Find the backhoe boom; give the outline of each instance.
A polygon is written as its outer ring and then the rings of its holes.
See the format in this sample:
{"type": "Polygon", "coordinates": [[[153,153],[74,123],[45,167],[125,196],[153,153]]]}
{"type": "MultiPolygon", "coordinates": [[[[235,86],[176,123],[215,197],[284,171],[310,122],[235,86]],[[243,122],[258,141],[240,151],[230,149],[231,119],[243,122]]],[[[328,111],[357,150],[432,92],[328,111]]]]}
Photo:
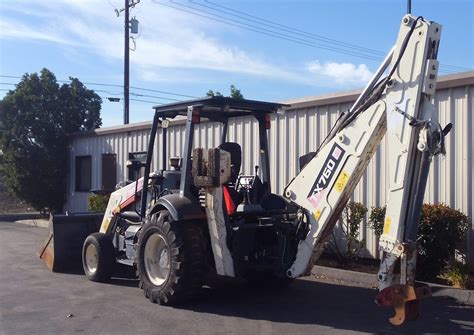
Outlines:
{"type": "Polygon", "coordinates": [[[416,232],[430,163],[432,156],[444,152],[444,137],[447,132],[442,130],[437,122],[432,120],[433,104],[438,66],[436,58],[440,39],[441,25],[408,15],[403,17],[397,42],[367,87],[350,110],[339,118],[333,130],[322,144],[319,150],[285,189],[285,197],[301,207],[301,221],[308,227],[306,238],[299,243],[296,259],[286,275],[296,277],[306,274],[322,252],[325,244],[375,151],[385,135],[388,143],[389,159],[388,202],[383,235],[380,240],[383,256],[378,277],[380,293],[377,299],[378,304],[395,306],[396,314],[390,321],[396,325],[418,315],[416,299],[429,295],[429,288],[413,288],[416,264],[416,232]],[[388,71],[388,75],[382,79],[383,71],[388,71]],[[398,269],[394,264],[400,264],[398,269]]]}

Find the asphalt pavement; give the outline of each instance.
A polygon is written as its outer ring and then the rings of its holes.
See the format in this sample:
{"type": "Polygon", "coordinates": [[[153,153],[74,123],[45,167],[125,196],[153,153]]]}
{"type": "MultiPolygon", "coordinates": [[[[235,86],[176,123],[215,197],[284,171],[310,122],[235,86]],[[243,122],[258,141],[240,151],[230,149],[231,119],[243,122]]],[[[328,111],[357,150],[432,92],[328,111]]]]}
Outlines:
{"type": "Polygon", "coordinates": [[[369,288],[319,280],[312,278],[298,279],[290,288],[280,291],[273,289],[251,289],[241,283],[222,283],[206,290],[201,300],[175,308],[156,305],[149,302],[137,286],[137,281],[131,278],[114,278],[110,283],[102,284],[88,281],[82,273],[51,273],[37,257],[36,252],[47,235],[47,229],[15,223],[0,222],[0,334],[194,334],[422,334],[474,334],[474,306],[464,305],[454,300],[439,297],[426,300],[422,304],[422,318],[415,322],[410,322],[401,327],[390,326],[388,319],[392,311],[379,308],[372,302],[377,291],[369,288]]]}

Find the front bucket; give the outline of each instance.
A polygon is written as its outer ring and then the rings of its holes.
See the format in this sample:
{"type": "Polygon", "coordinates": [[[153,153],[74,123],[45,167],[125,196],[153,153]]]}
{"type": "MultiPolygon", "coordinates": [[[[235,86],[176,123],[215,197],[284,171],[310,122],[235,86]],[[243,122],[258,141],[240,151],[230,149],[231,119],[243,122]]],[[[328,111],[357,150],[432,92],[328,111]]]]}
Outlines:
{"type": "Polygon", "coordinates": [[[38,256],[45,262],[48,268],[54,272],[58,272],[66,270],[81,269],[81,257],[83,243],[89,234],[99,231],[100,225],[103,217],[103,213],[81,213],[79,214],[63,215],[65,214],[55,215],[51,214],[49,222],[49,235],[38,252],[38,256]]]}

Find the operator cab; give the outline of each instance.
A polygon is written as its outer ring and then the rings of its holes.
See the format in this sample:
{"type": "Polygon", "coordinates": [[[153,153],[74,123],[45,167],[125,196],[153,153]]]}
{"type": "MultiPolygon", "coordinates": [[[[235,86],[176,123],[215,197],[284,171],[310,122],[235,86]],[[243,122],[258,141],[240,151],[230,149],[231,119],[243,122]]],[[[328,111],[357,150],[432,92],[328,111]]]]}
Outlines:
{"type": "Polygon", "coordinates": [[[180,153],[181,164],[176,163],[171,170],[164,163],[160,174],[163,178],[151,184],[153,189],[151,201],[147,201],[148,195],[141,198],[141,213],[145,213],[148,203],[151,215],[165,209],[174,214],[175,220],[196,222],[196,220],[215,222],[216,212],[222,213],[225,223],[226,236],[225,243],[232,257],[236,275],[247,277],[256,273],[282,278],[286,281],[286,271],[293,262],[297,243],[296,231],[300,231],[296,213],[297,209],[282,197],[272,193],[270,182],[269,153],[267,136],[271,123],[271,116],[287,106],[275,103],[220,97],[210,97],[202,99],[182,102],[154,107],[155,114],[149,141],[147,160],[144,177],[144,185],[149,185],[150,169],[155,138],[159,135],[157,142],[161,145],[161,162],[167,162],[168,126],[171,120],[185,123],[184,142],[180,153]],[[228,129],[232,124],[232,118],[248,117],[258,124],[258,166],[251,167],[250,171],[241,167],[245,165],[245,158],[255,153],[241,152],[247,147],[235,141],[235,137],[228,134],[228,129]],[[213,148],[196,148],[194,139],[200,127],[207,127],[209,123],[217,123],[220,137],[209,139],[213,148]],[[209,210],[207,203],[210,188],[216,189],[221,188],[223,210],[209,210]],[[220,177],[225,171],[225,176],[222,184],[220,177]],[[171,177],[174,188],[169,187],[171,177]],[[159,124],[162,128],[158,134],[159,124]],[[222,151],[227,152],[221,157],[222,151]]]}
{"type": "Polygon", "coordinates": [[[170,120],[180,121],[184,119],[186,123],[186,128],[183,149],[180,159],[175,157],[170,169],[164,163],[160,173],[164,178],[160,186],[160,192],[164,192],[185,194],[197,199],[199,195],[199,189],[193,185],[192,172],[192,161],[191,154],[194,147],[195,128],[200,127],[201,122],[214,122],[220,124],[221,133],[219,142],[214,146],[229,153],[231,162],[231,179],[224,186],[235,207],[232,211],[228,209],[228,214],[273,210],[283,210],[287,203],[281,197],[271,193],[267,133],[270,128],[270,116],[287,105],[266,102],[222,97],[218,96],[158,106],[154,107],[156,121],[161,127],[161,137],[158,141],[161,145],[162,162],[167,162],[167,130],[170,120]],[[247,171],[243,173],[241,168],[243,154],[241,145],[231,140],[228,135],[228,124],[233,118],[251,116],[258,122],[259,142],[259,165],[254,167],[253,171],[247,171]]]}

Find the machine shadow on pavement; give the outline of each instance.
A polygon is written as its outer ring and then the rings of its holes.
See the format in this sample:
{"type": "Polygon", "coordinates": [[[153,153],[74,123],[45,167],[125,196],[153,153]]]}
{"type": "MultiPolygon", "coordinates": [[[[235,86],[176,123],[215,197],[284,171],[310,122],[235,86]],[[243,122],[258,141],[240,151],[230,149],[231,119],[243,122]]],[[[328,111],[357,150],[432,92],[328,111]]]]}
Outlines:
{"type": "Polygon", "coordinates": [[[419,320],[407,323],[399,328],[391,325],[387,319],[393,315],[393,311],[375,305],[374,298],[377,291],[373,289],[312,281],[313,280],[296,280],[290,287],[282,289],[270,288],[253,288],[243,284],[229,284],[207,289],[203,296],[197,301],[176,307],[202,313],[208,313],[230,317],[271,321],[269,322],[300,324],[315,324],[332,327],[338,329],[387,334],[416,334],[420,333],[443,334],[474,334],[474,306],[460,304],[453,300],[442,298],[431,298],[422,302],[422,314],[419,320]]]}
{"type": "Polygon", "coordinates": [[[109,282],[110,284],[115,285],[129,287],[134,287],[138,288],[139,281],[136,275],[136,271],[135,267],[131,267],[123,265],[116,264],[116,268],[112,277],[109,282]]]}
{"type": "MultiPolygon", "coordinates": [[[[388,320],[393,314],[392,309],[382,308],[375,305],[374,298],[377,291],[374,289],[300,279],[296,280],[292,285],[286,288],[278,288],[267,285],[252,287],[242,280],[224,279],[212,280],[212,287],[205,287],[199,297],[193,301],[173,307],[166,307],[224,316],[281,323],[300,324],[311,324],[332,327],[336,329],[387,334],[467,334],[472,335],[474,331],[474,306],[458,303],[454,299],[438,297],[422,301],[422,314],[419,320],[412,322],[408,322],[403,326],[399,327],[391,326],[388,320]]],[[[129,287],[138,287],[138,280],[132,271],[125,269],[119,268],[108,284],[129,287]]]]}
{"type": "MultiPolygon", "coordinates": [[[[127,266],[120,266],[120,264],[117,264],[115,269],[111,278],[108,282],[102,283],[96,283],[98,284],[132,287],[138,287],[139,282],[136,276],[134,267],[133,269],[127,266]]],[[[61,269],[60,273],[64,274],[71,275],[85,276],[84,270],[80,266],[80,264],[75,264],[72,266],[70,266],[64,269],[61,269]]]]}
{"type": "MultiPolygon", "coordinates": [[[[282,329],[289,333],[287,325],[295,325],[295,333],[302,333],[300,325],[314,325],[314,333],[318,333],[318,325],[330,327],[337,333],[343,331],[355,331],[380,334],[474,334],[474,306],[462,305],[453,300],[438,298],[429,298],[422,302],[422,316],[417,322],[408,322],[402,327],[391,326],[388,320],[393,311],[377,307],[373,301],[377,290],[360,287],[353,287],[345,284],[298,278],[289,288],[252,287],[242,282],[224,280],[212,283],[211,288],[204,289],[201,297],[193,302],[174,307],[166,307],[152,304],[144,298],[133,273],[116,273],[108,284],[90,283],[79,269],[73,276],[51,274],[36,256],[37,245],[43,240],[45,229],[3,222],[0,226],[0,239],[6,251],[0,254],[2,269],[0,275],[3,279],[2,296],[2,308],[10,313],[0,313],[0,319],[9,330],[22,324],[25,329],[40,331],[63,329],[64,324],[53,317],[66,306],[73,309],[77,315],[84,314],[85,319],[73,318],[67,322],[87,320],[87,311],[81,310],[81,306],[92,306],[101,311],[116,305],[119,300],[122,309],[132,308],[137,314],[137,323],[156,318],[157,322],[166,321],[170,315],[178,315],[178,320],[193,318],[201,320],[199,327],[205,327],[208,320],[216,321],[214,316],[222,317],[223,322],[233,326],[243,320],[267,321],[275,324],[275,333],[282,329]],[[121,291],[120,286],[132,288],[121,291]],[[95,293],[87,297],[87,292],[95,293]],[[180,313],[186,310],[193,313],[180,313]],[[11,254],[17,255],[12,259],[11,254]]],[[[91,312],[87,327],[94,325],[90,320],[94,320],[95,314],[91,312]]],[[[120,315],[129,315],[125,312],[118,316],[111,314],[109,319],[116,317],[122,320],[120,315]]],[[[244,323],[249,327],[254,323],[244,323]]]]}

